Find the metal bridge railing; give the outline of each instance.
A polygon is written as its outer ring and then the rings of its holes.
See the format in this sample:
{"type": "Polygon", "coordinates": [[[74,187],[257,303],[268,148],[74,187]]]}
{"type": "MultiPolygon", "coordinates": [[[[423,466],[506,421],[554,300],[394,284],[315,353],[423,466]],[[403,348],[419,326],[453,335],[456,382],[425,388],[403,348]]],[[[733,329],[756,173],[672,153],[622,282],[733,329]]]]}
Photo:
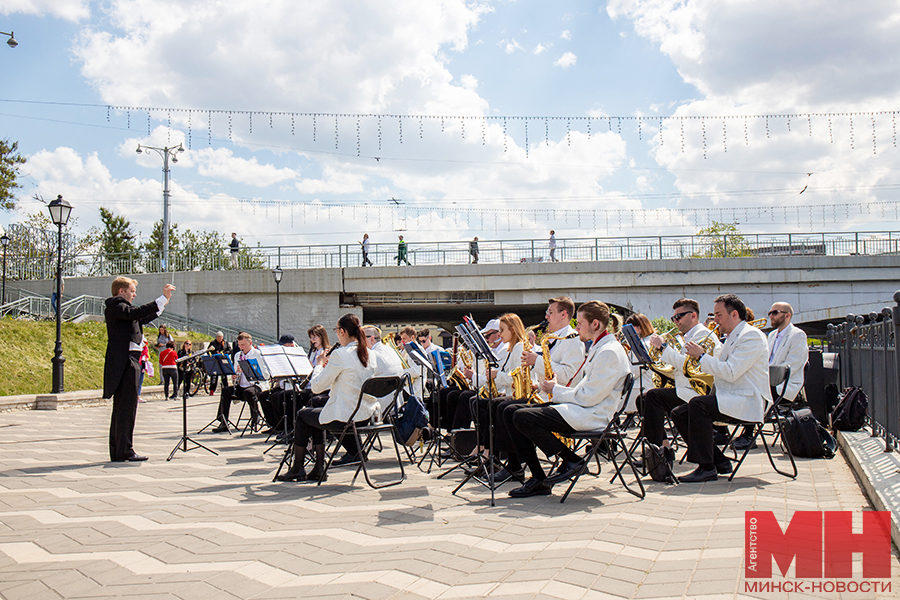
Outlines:
{"type": "MultiPolygon", "coordinates": [[[[574,238],[558,239],[556,259],[568,262],[626,260],[678,260],[687,258],[802,256],[839,256],[900,254],[900,232],[884,231],[880,232],[828,232],[818,233],[710,235],[574,238]]],[[[358,244],[307,245],[243,248],[238,258],[239,269],[271,269],[278,266],[285,269],[361,267],[362,255],[358,244]]],[[[149,252],[134,252],[122,255],[88,254],[65,258],[64,276],[100,276],[159,272],[163,270],[162,258],[149,252]]],[[[479,241],[479,264],[511,264],[527,262],[544,262],[550,260],[547,239],[479,241]]],[[[408,240],[408,260],[413,265],[457,265],[470,263],[469,241],[417,242],[408,240]]],[[[232,269],[229,249],[224,247],[217,250],[184,249],[170,252],[170,269],[176,271],[232,269]]],[[[33,258],[10,253],[7,258],[7,280],[49,278],[54,273],[44,268],[35,269],[33,258]]],[[[397,243],[373,243],[368,256],[376,266],[397,265],[397,243]]]]}
{"type": "Polygon", "coordinates": [[[868,397],[868,421],[874,437],[883,437],[885,444],[885,451],[900,450],[900,352],[897,352],[896,340],[900,338],[900,290],[892,295],[896,306],[883,308],[880,313],[872,312],[867,315],[847,315],[845,322],[835,325],[829,324],[827,336],[829,351],[841,354],[840,375],[844,386],[860,386],[868,397]]]}

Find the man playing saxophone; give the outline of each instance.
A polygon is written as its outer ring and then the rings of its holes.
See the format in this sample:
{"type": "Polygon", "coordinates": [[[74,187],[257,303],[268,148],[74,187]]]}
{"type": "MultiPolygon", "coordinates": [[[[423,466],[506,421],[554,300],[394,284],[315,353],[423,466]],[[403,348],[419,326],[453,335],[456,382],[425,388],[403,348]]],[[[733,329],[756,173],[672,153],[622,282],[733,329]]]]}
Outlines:
{"type": "MultiPolygon", "coordinates": [[[[649,443],[663,446],[667,457],[671,463],[674,459],[674,453],[666,436],[664,427],[665,415],[670,413],[675,407],[685,404],[699,394],[692,386],[683,369],[687,356],[683,348],[677,349],[658,334],[652,334],[648,342],[657,349],[662,349],[661,361],[674,366],[675,388],[656,388],[644,393],[644,399],[642,434],[649,443]]],[[[686,343],[703,341],[714,349],[716,355],[721,345],[716,335],[711,333],[709,329],[700,323],[700,311],[698,302],[692,299],[682,298],[674,302],[672,319],[686,343]]]]}
{"type": "MultiPolygon", "coordinates": [[[[556,379],[563,384],[572,385],[578,381],[572,381],[585,357],[585,344],[578,338],[578,334],[569,324],[575,313],[575,304],[567,295],[549,299],[549,304],[545,314],[548,324],[544,339],[549,340],[546,345],[549,350],[549,363],[546,362],[546,356],[541,358],[542,362],[538,362],[539,355],[534,350],[522,353],[522,362],[528,365],[536,375],[539,383],[556,375],[556,379]],[[547,364],[552,372],[548,374],[547,364]]],[[[544,403],[550,399],[548,393],[541,389],[540,396],[544,403]]]]}

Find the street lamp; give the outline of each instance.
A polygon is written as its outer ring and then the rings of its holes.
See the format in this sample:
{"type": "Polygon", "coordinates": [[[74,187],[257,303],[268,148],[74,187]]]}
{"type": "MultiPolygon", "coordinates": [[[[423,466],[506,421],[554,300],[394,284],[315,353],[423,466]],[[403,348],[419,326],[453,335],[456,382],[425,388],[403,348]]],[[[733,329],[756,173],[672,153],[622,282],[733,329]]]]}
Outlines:
{"type": "Polygon", "coordinates": [[[4,32],[0,32],[0,35],[6,35],[10,36],[8,40],[7,39],[7,44],[10,48],[14,48],[17,47],[18,43],[15,39],[14,37],[14,33],[12,32],[8,33],[4,32]]]}
{"type": "Polygon", "coordinates": [[[280,286],[283,276],[283,271],[280,266],[276,266],[272,273],[276,284],[276,338],[280,339],[280,286]]]}
{"type": "Polygon", "coordinates": [[[135,153],[142,154],[144,150],[151,150],[156,151],[163,159],[164,163],[163,170],[164,180],[163,200],[164,204],[163,223],[163,271],[169,271],[169,266],[168,255],[169,245],[168,241],[169,233],[169,169],[168,165],[170,154],[173,163],[178,163],[177,153],[184,152],[183,146],[180,142],[177,147],[165,147],[161,148],[138,145],[135,153]]]}
{"type": "Polygon", "coordinates": [[[62,354],[61,329],[62,279],[61,263],[62,245],[62,229],[66,225],[73,207],[60,194],[56,199],[50,202],[48,206],[52,222],[58,226],[58,241],[57,248],[58,260],[56,276],[56,338],[54,354],[52,361],[52,393],[56,394],[64,392],[64,364],[65,360],[62,354]]]}
{"type": "Polygon", "coordinates": [[[7,248],[10,240],[8,236],[5,232],[0,238],[0,243],[2,243],[3,250],[2,269],[2,293],[0,293],[0,305],[4,304],[6,300],[6,262],[7,248]]]}

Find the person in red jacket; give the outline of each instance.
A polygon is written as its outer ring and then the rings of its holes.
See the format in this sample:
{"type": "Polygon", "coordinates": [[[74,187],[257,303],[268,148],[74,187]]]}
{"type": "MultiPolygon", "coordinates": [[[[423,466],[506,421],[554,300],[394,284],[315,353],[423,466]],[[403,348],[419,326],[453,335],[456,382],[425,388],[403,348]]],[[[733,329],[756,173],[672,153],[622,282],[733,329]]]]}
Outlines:
{"type": "Polygon", "coordinates": [[[161,375],[163,382],[165,399],[177,400],[179,382],[178,372],[176,364],[177,354],[175,350],[175,341],[169,340],[166,344],[164,349],[160,353],[159,358],[159,362],[161,369],[161,375]],[[172,383],[172,396],[169,395],[169,388],[170,380],[172,383]]]}

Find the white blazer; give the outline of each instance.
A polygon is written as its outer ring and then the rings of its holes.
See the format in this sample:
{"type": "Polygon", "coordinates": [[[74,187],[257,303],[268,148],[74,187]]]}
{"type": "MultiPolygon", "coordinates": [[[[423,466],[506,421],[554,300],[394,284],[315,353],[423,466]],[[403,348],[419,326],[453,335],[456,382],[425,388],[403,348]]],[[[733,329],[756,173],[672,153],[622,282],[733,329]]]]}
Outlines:
{"type": "Polygon", "coordinates": [[[233,355],[233,367],[238,376],[238,384],[242,387],[248,387],[251,385],[255,385],[259,386],[261,390],[265,390],[269,389],[269,373],[259,350],[255,347],[251,347],[250,351],[245,354],[241,351],[233,355]],[[239,364],[240,360],[249,360],[256,359],[259,364],[261,373],[264,379],[260,381],[251,382],[245,376],[239,364]]]}
{"type": "MultiPolygon", "coordinates": [[[[512,378],[510,374],[521,365],[521,359],[524,349],[522,342],[518,342],[513,347],[511,351],[506,353],[505,357],[499,361],[499,369],[496,374],[495,381],[498,393],[502,396],[507,396],[512,395],[512,378]]],[[[503,344],[503,346],[508,346],[508,344],[503,344]]]]}
{"type": "MultiPolygon", "coordinates": [[[[670,345],[663,350],[662,359],[663,362],[674,366],[675,374],[675,387],[678,398],[686,402],[699,394],[691,387],[688,378],[684,375],[683,368],[687,355],[678,352],[670,345]]],[[[721,350],[722,344],[715,335],[709,335],[710,330],[700,323],[688,331],[685,337],[685,343],[692,341],[697,343],[708,335],[710,339],[714,340],[715,347],[714,355],[718,355],[721,350]]]]}
{"type": "MultiPolygon", "coordinates": [[[[310,384],[312,392],[318,394],[330,389],[329,399],[321,411],[319,422],[323,424],[334,421],[347,422],[356,407],[362,385],[365,381],[374,376],[378,359],[374,352],[369,351],[367,366],[363,366],[357,356],[357,341],[337,349],[330,355],[326,366],[317,365],[313,372],[310,384]]],[[[365,396],[359,410],[354,419],[357,423],[369,419],[379,405],[374,397],[365,396]]]]}
{"type": "MultiPolygon", "coordinates": [[[[569,339],[558,339],[550,349],[551,366],[558,383],[565,385],[569,383],[576,374],[579,379],[583,376],[583,372],[577,372],[585,357],[585,344],[576,336],[569,339]]],[[[543,357],[539,356],[532,368],[532,374],[537,374],[538,386],[545,378],[545,373],[543,357]]],[[[568,325],[563,328],[550,334],[556,336],[566,336],[576,333],[574,329],[568,325]]],[[[544,401],[548,400],[546,392],[541,391],[540,396],[544,401]]],[[[571,381],[572,385],[576,385],[577,381],[571,381]]]]}
{"type": "Polygon", "coordinates": [[[781,334],[781,340],[773,357],[771,353],[778,333],[777,328],[768,334],[768,345],[770,353],[769,364],[774,365],[787,365],[791,368],[790,378],[785,393],[785,398],[792,401],[796,398],[804,383],[804,368],[808,360],[808,347],[807,336],[804,331],[789,323],[781,334]]]}
{"type": "Polygon", "coordinates": [[[721,349],[716,356],[703,355],[700,360],[703,371],[715,376],[715,394],[720,412],[737,419],[754,422],[762,421],[766,406],[772,402],[768,372],[768,347],[766,337],[760,330],[742,320],[727,337],[721,349]]]}
{"type": "Polygon", "coordinates": [[[599,430],[605,428],[613,415],[621,406],[621,395],[625,379],[630,371],[630,364],[624,349],[612,334],[603,337],[599,342],[592,345],[582,368],[583,375],[577,383],[570,387],[557,383],[553,389],[552,407],[577,431],[599,430]]]}
{"type": "MultiPolygon", "coordinates": [[[[403,377],[405,372],[400,358],[396,352],[381,342],[377,342],[370,351],[378,357],[374,377],[387,377],[396,376],[403,377]]],[[[387,402],[391,400],[392,396],[377,399],[380,407],[385,407],[387,402]]],[[[398,406],[404,400],[401,394],[397,399],[398,406]]]]}

